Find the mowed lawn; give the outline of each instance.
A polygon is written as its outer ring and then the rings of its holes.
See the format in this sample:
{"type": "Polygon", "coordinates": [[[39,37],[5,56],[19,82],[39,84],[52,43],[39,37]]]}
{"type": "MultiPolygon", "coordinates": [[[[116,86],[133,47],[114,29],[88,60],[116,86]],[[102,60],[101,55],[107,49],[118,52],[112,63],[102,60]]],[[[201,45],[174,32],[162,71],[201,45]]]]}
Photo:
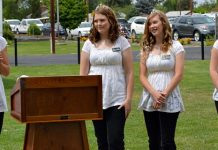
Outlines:
{"type": "MultiPolygon", "coordinates": [[[[215,109],[214,103],[211,99],[213,88],[209,74],[209,61],[199,61],[186,61],[185,68],[184,78],[180,85],[181,91],[184,101],[186,111],[181,114],[178,121],[176,133],[176,141],[178,150],[218,150],[218,116],[215,109]]],[[[144,150],[148,149],[148,145],[146,131],[143,118],[143,115],[141,111],[137,110],[137,106],[141,95],[142,89],[138,77],[138,69],[139,63],[134,63],[135,75],[135,84],[133,100],[132,111],[126,123],[125,134],[125,142],[126,150],[144,150]]],[[[8,105],[10,110],[10,92],[15,82],[17,77],[24,74],[30,76],[45,76],[68,75],[79,75],[79,65],[51,65],[49,66],[26,66],[12,67],[10,76],[4,79],[5,88],[8,99],[8,105]]],[[[3,130],[0,136],[0,150],[22,150],[23,146],[25,129],[25,124],[22,124],[11,117],[10,111],[5,114],[3,130]]],[[[91,121],[87,121],[87,130],[90,150],[97,150],[96,141],[91,121]]]]}
{"type": "MultiPolygon", "coordinates": [[[[30,55],[35,56],[45,55],[49,55],[51,54],[50,41],[48,40],[44,40],[46,41],[22,41],[24,42],[18,41],[17,44],[17,55],[20,56],[26,56],[30,55]]],[[[55,54],[60,54],[58,55],[65,54],[77,54],[78,52],[78,44],[77,40],[64,40],[62,41],[56,41],[55,48],[55,54]]],[[[14,42],[10,42],[8,46],[8,50],[9,56],[14,56],[15,52],[15,49],[14,42]]],[[[131,43],[131,46],[133,50],[138,50],[140,49],[139,44],[135,43],[131,43]]],[[[80,48],[81,50],[84,43],[84,41],[81,41],[80,44],[80,48]]]]}

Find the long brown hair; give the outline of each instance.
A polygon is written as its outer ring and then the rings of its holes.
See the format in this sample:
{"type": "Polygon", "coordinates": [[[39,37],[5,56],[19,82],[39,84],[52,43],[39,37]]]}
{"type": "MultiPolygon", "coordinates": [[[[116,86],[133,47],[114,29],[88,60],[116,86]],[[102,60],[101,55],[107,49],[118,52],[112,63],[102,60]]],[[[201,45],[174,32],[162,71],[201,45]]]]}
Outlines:
{"type": "Polygon", "coordinates": [[[163,12],[159,11],[154,11],[148,16],[147,21],[145,25],[144,35],[143,36],[141,42],[142,51],[141,53],[143,56],[143,58],[146,58],[147,56],[153,48],[154,44],[155,46],[156,40],[155,38],[149,30],[150,22],[151,18],[158,15],[162,23],[163,27],[163,33],[164,37],[162,42],[161,49],[163,52],[167,52],[171,46],[172,44],[172,31],[170,25],[166,16],[163,12]]]}
{"type": "Polygon", "coordinates": [[[90,33],[89,38],[92,43],[98,42],[100,39],[100,35],[96,28],[95,28],[94,24],[95,14],[101,14],[107,17],[108,20],[111,26],[110,25],[109,34],[109,38],[113,44],[116,41],[119,36],[119,28],[118,23],[116,19],[115,15],[112,9],[109,7],[105,5],[99,4],[101,5],[97,6],[94,12],[93,20],[92,23],[93,27],[90,31],[90,33]]]}

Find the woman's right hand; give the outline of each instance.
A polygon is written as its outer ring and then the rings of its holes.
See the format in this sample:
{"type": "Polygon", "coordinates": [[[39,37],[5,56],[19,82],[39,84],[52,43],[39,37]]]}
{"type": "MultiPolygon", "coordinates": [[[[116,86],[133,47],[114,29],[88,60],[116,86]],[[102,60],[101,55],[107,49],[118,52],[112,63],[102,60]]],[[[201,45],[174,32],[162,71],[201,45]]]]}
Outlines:
{"type": "Polygon", "coordinates": [[[153,104],[154,109],[159,109],[164,102],[165,104],[166,99],[166,95],[164,94],[160,91],[155,91],[152,95],[154,101],[153,104]]]}

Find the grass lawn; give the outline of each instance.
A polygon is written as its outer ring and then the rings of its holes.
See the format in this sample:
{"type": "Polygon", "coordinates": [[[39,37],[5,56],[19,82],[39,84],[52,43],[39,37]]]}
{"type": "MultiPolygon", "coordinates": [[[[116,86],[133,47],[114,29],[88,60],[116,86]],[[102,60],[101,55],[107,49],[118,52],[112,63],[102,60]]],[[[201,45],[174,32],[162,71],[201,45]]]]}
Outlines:
{"type": "MultiPolygon", "coordinates": [[[[40,41],[26,42],[28,41],[22,42],[17,42],[17,50],[18,56],[39,55],[49,55],[51,54],[50,45],[50,41],[48,40],[46,41],[40,41]]],[[[56,42],[55,50],[55,54],[76,54],[78,50],[77,45],[77,41],[69,40],[65,40],[67,41],[62,41],[56,42]]],[[[10,43],[8,47],[8,52],[9,56],[14,56],[15,51],[14,44],[15,43],[10,43]]],[[[139,44],[135,43],[132,43],[131,45],[133,50],[139,50],[139,44]]],[[[80,48],[81,50],[84,43],[84,42],[81,41],[81,45],[80,48]]]]}
{"type": "MultiPolygon", "coordinates": [[[[215,108],[214,103],[211,99],[213,88],[209,75],[209,61],[203,61],[186,61],[184,78],[180,85],[181,90],[185,105],[186,111],[181,114],[178,121],[176,133],[177,150],[214,150],[218,149],[218,120],[215,108]]],[[[126,150],[141,150],[148,149],[147,137],[142,112],[137,110],[137,107],[142,89],[138,79],[138,63],[135,63],[135,87],[134,91],[132,111],[126,123],[125,134],[125,138],[126,150]]],[[[23,74],[31,76],[42,76],[65,75],[78,75],[79,71],[79,65],[51,65],[49,66],[26,66],[12,67],[10,76],[4,79],[5,88],[8,99],[8,106],[10,106],[9,94],[15,82],[16,78],[23,74]]],[[[25,129],[25,124],[20,123],[11,117],[9,112],[5,114],[3,130],[0,136],[0,150],[20,150],[23,148],[23,144],[25,129]]],[[[96,143],[92,126],[91,121],[87,121],[87,130],[90,148],[90,150],[96,150],[96,143]]]]}

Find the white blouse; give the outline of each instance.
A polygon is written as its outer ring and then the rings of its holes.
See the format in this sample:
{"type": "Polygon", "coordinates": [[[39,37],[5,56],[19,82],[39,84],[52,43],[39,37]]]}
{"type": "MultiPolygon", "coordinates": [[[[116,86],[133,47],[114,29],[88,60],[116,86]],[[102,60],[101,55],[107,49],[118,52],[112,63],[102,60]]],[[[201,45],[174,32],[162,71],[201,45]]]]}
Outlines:
{"type": "MultiPolygon", "coordinates": [[[[184,48],[183,47],[178,41],[173,41],[172,47],[170,49],[167,53],[162,53],[159,55],[152,54],[150,53],[147,59],[145,64],[147,68],[148,74],[147,78],[148,78],[149,83],[152,85],[155,90],[159,91],[163,91],[167,86],[173,77],[175,72],[175,67],[176,55],[182,52],[184,52],[184,48]]],[[[175,112],[184,111],[184,107],[182,99],[180,92],[179,86],[176,86],[176,88],[169,95],[166,101],[158,111],[165,112],[175,112]]],[[[148,111],[157,111],[157,110],[153,108],[153,99],[149,92],[144,88],[139,106],[138,108],[141,109],[148,111]]]]}
{"type": "Polygon", "coordinates": [[[113,106],[121,105],[125,99],[126,97],[127,92],[125,76],[124,69],[122,63],[122,52],[126,50],[126,49],[130,47],[130,45],[126,38],[120,36],[115,42],[112,48],[104,49],[100,49],[96,48],[94,44],[89,40],[86,41],[83,46],[82,51],[87,52],[89,55],[90,62],[91,66],[90,65],[89,75],[102,75],[103,101],[103,109],[106,109],[113,106]]]}
{"type": "MultiPolygon", "coordinates": [[[[218,90],[215,88],[212,96],[213,100],[218,101],[218,90]]],[[[218,52],[218,40],[216,40],[213,46],[213,48],[215,48],[218,52]]],[[[217,61],[218,61],[218,60],[217,59],[217,61]]]]}
{"type": "MultiPolygon", "coordinates": [[[[8,110],[7,108],[7,104],[6,99],[4,87],[2,80],[2,78],[0,75],[0,112],[4,112],[8,110]]],[[[0,51],[1,51],[6,47],[7,43],[7,42],[4,38],[0,36],[0,51]]]]}

